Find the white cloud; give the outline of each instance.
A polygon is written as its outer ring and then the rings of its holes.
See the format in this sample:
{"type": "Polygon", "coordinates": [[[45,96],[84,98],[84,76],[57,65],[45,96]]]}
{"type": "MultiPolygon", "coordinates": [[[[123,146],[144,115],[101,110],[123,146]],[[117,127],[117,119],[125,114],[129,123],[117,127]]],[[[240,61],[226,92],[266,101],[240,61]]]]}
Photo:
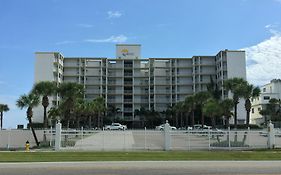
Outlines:
{"type": "Polygon", "coordinates": [[[118,18],[122,16],[122,13],[118,11],[108,11],[107,14],[109,19],[116,18],[118,18]]]}
{"type": "Polygon", "coordinates": [[[77,26],[84,28],[92,28],[94,26],[90,24],[77,24],[77,26]]]}
{"type": "Polygon", "coordinates": [[[85,42],[100,43],[104,42],[105,43],[122,43],[127,41],[128,39],[129,38],[125,36],[121,34],[122,35],[114,36],[110,36],[109,38],[101,39],[88,39],[84,40],[85,42]]]}
{"type": "Polygon", "coordinates": [[[247,77],[250,82],[256,85],[263,85],[268,83],[273,79],[281,78],[281,71],[280,67],[281,61],[281,33],[274,29],[273,30],[273,25],[268,25],[264,27],[267,28],[272,35],[269,39],[267,39],[256,45],[242,49],[246,51],[247,61],[247,77]]]}
{"type": "Polygon", "coordinates": [[[57,45],[62,45],[75,43],[75,41],[71,41],[65,40],[67,41],[63,41],[55,43],[57,45]]]}

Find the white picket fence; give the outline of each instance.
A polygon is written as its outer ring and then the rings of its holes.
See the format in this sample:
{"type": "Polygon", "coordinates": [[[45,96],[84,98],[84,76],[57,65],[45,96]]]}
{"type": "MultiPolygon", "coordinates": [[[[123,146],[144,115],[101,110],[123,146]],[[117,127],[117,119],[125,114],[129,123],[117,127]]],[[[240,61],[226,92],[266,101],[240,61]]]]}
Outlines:
{"type": "Polygon", "coordinates": [[[132,130],[118,131],[96,130],[77,130],[61,130],[61,132],[50,131],[46,131],[48,138],[54,138],[49,142],[57,150],[92,150],[101,151],[124,150],[223,150],[241,150],[265,148],[274,148],[281,147],[281,135],[279,130],[273,128],[273,124],[270,129],[262,130],[210,130],[212,129],[201,131],[203,130],[170,130],[168,124],[166,124],[168,128],[163,131],[153,130],[132,130]],[[51,143],[55,142],[60,143],[55,145],[51,143]]]}
{"type": "MultiPolygon", "coordinates": [[[[281,130],[273,128],[273,125],[267,129],[261,130],[203,130],[170,130],[168,124],[164,131],[143,129],[143,130],[108,131],[106,130],[85,130],[82,128],[78,130],[71,129],[67,130],[61,130],[61,124],[57,124],[58,127],[47,130],[37,130],[36,132],[40,141],[42,142],[45,134],[46,142],[44,144],[56,150],[88,150],[99,151],[144,150],[241,150],[265,148],[281,148],[281,130]]],[[[32,146],[36,146],[30,130],[2,130],[0,133],[0,149],[23,148],[27,139],[28,139],[32,146]]]]}

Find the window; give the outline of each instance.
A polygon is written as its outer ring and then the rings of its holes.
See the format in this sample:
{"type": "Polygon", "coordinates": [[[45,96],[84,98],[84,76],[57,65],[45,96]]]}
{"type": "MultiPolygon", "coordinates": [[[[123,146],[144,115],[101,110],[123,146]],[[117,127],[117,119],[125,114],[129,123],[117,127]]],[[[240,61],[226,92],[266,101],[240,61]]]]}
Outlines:
{"type": "Polygon", "coordinates": [[[252,113],[254,113],[254,108],[252,108],[252,113]]]}
{"type": "Polygon", "coordinates": [[[259,106],[258,111],[261,111],[261,108],[259,106]]]}
{"type": "Polygon", "coordinates": [[[266,88],[263,88],[263,92],[266,92],[266,88]]]}
{"type": "Polygon", "coordinates": [[[265,100],[269,100],[270,98],[270,96],[264,96],[263,99],[265,100]]]}

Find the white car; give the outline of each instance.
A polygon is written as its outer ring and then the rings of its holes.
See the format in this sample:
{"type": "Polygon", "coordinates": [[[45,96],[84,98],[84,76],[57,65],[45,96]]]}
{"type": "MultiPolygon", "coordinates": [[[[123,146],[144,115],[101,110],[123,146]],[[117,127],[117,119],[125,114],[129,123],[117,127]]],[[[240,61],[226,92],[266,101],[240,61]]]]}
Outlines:
{"type": "Polygon", "coordinates": [[[111,125],[107,125],[105,126],[105,130],[126,130],[127,128],[127,126],[125,125],[123,125],[119,123],[112,123],[111,125]]]}
{"type": "MultiPolygon", "coordinates": [[[[163,124],[159,126],[155,126],[157,127],[154,129],[159,130],[164,130],[164,124],[163,124]]],[[[170,129],[173,130],[177,130],[177,128],[173,126],[170,126],[170,129]]]]}

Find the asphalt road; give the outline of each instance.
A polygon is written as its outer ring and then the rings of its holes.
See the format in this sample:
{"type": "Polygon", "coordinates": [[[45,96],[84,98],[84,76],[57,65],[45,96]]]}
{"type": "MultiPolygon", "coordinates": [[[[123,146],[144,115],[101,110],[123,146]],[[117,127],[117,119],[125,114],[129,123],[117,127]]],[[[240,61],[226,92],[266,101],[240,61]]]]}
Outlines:
{"type": "Polygon", "coordinates": [[[49,175],[92,175],[96,174],[101,175],[166,175],[170,174],[177,175],[187,175],[191,174],[198,175],[254,175],[281,175],[281,161],[128,161],[117,161],[109,162],[71,162],[59,163],[55,162],[51,163],[0,163],[0,175],[49,175]]]}

